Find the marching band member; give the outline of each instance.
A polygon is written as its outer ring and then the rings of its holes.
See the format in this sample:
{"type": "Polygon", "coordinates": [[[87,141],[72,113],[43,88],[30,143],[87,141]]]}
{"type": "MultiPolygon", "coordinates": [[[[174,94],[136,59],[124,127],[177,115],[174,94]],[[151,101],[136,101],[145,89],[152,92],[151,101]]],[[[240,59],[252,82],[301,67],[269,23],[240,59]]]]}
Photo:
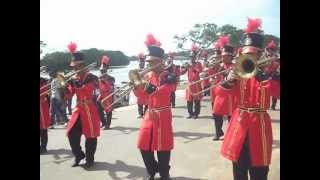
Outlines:
{"type": "MultiPolygon", "coordinates": [[[[234,108],[234,99],[231,90],[227,90],[223,88],[225,87],[220,86],[216,86],[214,89],[213,93],[214,99],[213,106],[212,110],[216,133],[213,139],[215,141],[220,139],[220,137],[224,135],[224,133],[222,129],[223,121],[223,116],[228,116],[228,120],[230,120],[231,115],[234,108]]],[[[232,64],[233,54],[234,48],[230,45],[228,45],[229,41],[228,37],[226,36],[222,36],[219,40],[220,47],[222,47],[222,51],[221,55],[223,63],[221,63],[221,66],[218,72],[232,68],[233,62],[232,64]]],[[[219,77],[218,82],[222,80],[227,74],[228,73],[225,73],[218,76],[219,77]]]]}
{"type": "MultiPolygon", "coordinates": [[[[97,137],[100,136],[100,121],[96,103],[93,98],[94,90],[96,87],[98,82],[98,78],[87,70],[83,70],[78,72],[75,77],[70,83],[72,87],[71,89],[71,93],[76,94],[77,100],[77,104],[74,109],[71,116],[67,126],[67,134],[72,151],[75,157],[75,161],[72,167],[78,166],[82,159],[86,158],[86,162],[85,166],[89,167],[93,166],[94,162],[94,155],[96,150],[97,144],[97,137]],[[85,136],[85,154],[82,150],[80,143],[82,134],[85,136]]],[[[68,47],[70,52],[73,56],[70,66],[76,71],[83,69],[85,67],[83,54],[79,52],[76,52],[76,43],[70,43],[68,47]]]]}
{"type": "Polygon", "coordinates": [[[141,152],[143,160],[149,175],[148,179],[153,180],[156,172],[160,172],[161,180],[169,180],[170,158],[171,151],[173,148],[172,112],[171,111],[170,100],[168,96],[174,89],[176,79],[171,73],[164,71],[163,66],[159,66],[159,63],[163,63],[164,51],[159,45],[158,41],[150,33],[145,42],[147,46],[149,53],[146,60],[150,65],[152,71],[146,74],[145,78],[148,83],[136,88],[144,93],[147,98],[148,109],[141,123],[141,126],[139,131],[138,146],[141,152]],[[154,151],[157,151],[158,162],[155,160],[154,151]]]}
{"type": "MultiPolygon", "coordinates": [[[[133,91],[133,92],[137,99],[138,110],[138,114],[139,114],[138,118],[142,118],[145,113],[146,112],[148,108],[146,100],[146,98],[143,93],[139,93],[141,92],[139,91],[134,88],[133,91]]],[[[142,71],[145,67],[145,55],[143,53],[139,53],[138,57],[139,59],[139,69],[142,71]]]]}
{"type": "Polygon", "coordinates": [[[198,47],[194,44],[193,43],[190,55],[190,63],[192,64],[188,64],[186,67],[184,66],[181,67],[181,75],[185,74],[187,72],[188,81],[185,98],[187,101],[187,106],[189,115],[187,119],[193,118],[197,119],[199,114],[200,114],[200,110],[201,106],[200,107],[200,102],[202,98],[202,94],[194,95],[191,94],[199,92],[202,90],[201,87],[201,82],[192,85],[188,85],[191,83],[199,80],[200,78],[199,74],[202,72],[202,67],[201,63],[197,62],[196,61],[196,57],[198,49],[198,47]],[[193,103],[195,106],[195,108],[193,108],[193,103]]]}
{"type": "Polygon", "coordinates": [[[111,76],[107,73],[110,59],[109,58],[109,57],[105,55],[106,56],[102,56],[100,69],[101,75],[99,78],[99,86],[100,94],[97,99],[98,103],[98,109],[100,109],[100,116],[102,123],[102,128],[103,126],[105,131],[106,130],[110,129],[112,114],[113,107],[109,107],[113,102],[113,96],[111,96],[106,99],[105,98],[111,94],[112,93],[113,93],[114,88],[115,78],[111,76]],[[106,119],[105,119],[103,111],[103,109],[106,113],[106,119]]]}
{"type": "Polygon", "coordinates": [[[49,113],[49,98],[48,94],[45,94],[43,93],[49,89],[49,85],[48,87],[47,84],[48,83],[46,79],[40,76],[40,154],[47,152],[48,135],[48,131],[47,130],[51,123],[51,121],[49,113]]]}
{"type": "Polygon", "coordinates": [[[271,109],[274,110],[275,110],[277,99],[280,99],[280,70],[279,72],[280,66],[280,58],[278,58],[276,53],[277,49],[277,47],[274,41],[272,40],[273,41],[269,42],[266,48],[266,56],[269,57],[275,57],[275,61],[274,59],[264,70],[271,78],[271,92],[272,102],[271,109]]]}
{"type": "Polygon", "coordinates": [[[168,63],[171,63],[171,66],[167,69],[169,72],[174,74],[176,78],[177,82],[176,80],[174,91],[171,94],[170,98],[171,100],[171,104],[172,108],[175,108],[175,97],[176,99],[175,92],[176,90],[178,85],[180,73],[180,67],[179,65],[175,65],[173,62],[174,57],[172,52],[169,52],[168,55],[168,63]]]}
{"type": "MultiPolygon", "coordinates": [[[[232,69],[229,74],[221,83],[222,91],[234,90],[234,95],[238,101],[237,107],[233,112],[231,120],[227,129],[221,150],[221,155],[233,162],[233,175],[235,180],[248,180],[248,172],[249,172],[251,180],[267,180],[272,150],[272,131],[271,120],[267,110],[270,103],[270,84],[269,77],[263,71],[259,69],[256,75],[250,78],[240,78],[232,69]]],[[[248,27],[247,27],[245,35],[244,47],[242,49],[242,54],[247,54],[256,56],[258,60],[262,53],[263,36],[255,31],[261,26],[261,19],[249,19],[248,27]]]]}
{"type": "MultiPolygon", "coordinates": [[[[202,55],[203,61],[202,67],[204,71],[209,71],[207,72],[206,72],[206,76],[203,77],[205,77],[210,75],[208,65],[209,62],[207,61],[208,55],[208,51],[204,50],[201,55],[202,55]]],[[[210,79],[206,79],[204,80],[203,80],[201,85],[202,87],[202,89],[206,89],[206,88],[210,87],[210,79]]],[[[204,92],[203,96],[210,96],[210,90],[208,90],[204,92]]]]}

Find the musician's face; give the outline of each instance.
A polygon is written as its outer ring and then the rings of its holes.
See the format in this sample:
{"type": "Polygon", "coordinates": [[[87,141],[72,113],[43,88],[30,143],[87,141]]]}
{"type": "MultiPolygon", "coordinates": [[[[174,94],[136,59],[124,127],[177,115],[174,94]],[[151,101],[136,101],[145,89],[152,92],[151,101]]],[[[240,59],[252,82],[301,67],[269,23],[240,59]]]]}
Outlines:
{"type": "Polygon", "coordinates": [[[230,55],[223,55],[222,58],[223,62],[226,63],[231,63],[232,61],[232,56],[230,55]]]}
{"type": "Polygon", "coordinates": [[[74,66],[73,65],[73,70],[76,71],[77,71],[83,68],[84,66],[84,64],[78,64],[74,66]]]}
{"type": "Polygon", "coordinates": [[[149,67],[152,67],[150,68],[155,67],[152,71],[157,72],[155,73],[160,73],[162,71],[163,67],[158,65],[158,64],[162,62],[161,60],[151,60],[153,61],[149,61],[149,67]]]}

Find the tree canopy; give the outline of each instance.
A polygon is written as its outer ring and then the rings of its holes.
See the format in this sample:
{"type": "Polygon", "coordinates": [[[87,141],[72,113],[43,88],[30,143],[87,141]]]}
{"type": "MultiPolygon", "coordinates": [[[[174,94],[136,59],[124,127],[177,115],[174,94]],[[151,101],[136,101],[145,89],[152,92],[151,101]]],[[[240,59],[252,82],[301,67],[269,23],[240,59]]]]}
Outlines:
{"type": "MultiPolygon", "coordinates": [[[[84,54],[84,58],[85,64],[89,64],[95,62],[97,62],[97,67],[99,67],[101,63],[101,59],[103,55],[107,55],[110,59],[110,65],[112,66],[116,66],[127,65],[130,63],[127,56],[123,53],[120,51],[113,51],[99,50],[95,48],[90,48],[92,49],[89,49],[78,51],[83,53],[84,54]]],[[[44,56],[40,62],[41,67],[42,66],[46,66],[47,67],[49,71],[59,71],[68,70],[70,69],[69,65],[72,58],[72,55],[68,52],[52,52],[54,53],[49,53],[44,56]]]]}
{"type": "MultiPolygon", "coordinates": [[[[212,48],[212,44],[216,41],[217,41],[220,35],[228,35],[229,37],[229,44],[235,47],[239,47],[241,42],[243,38],[244,31],[241,29],[239,29],[232,25],[228,24],[226,24],[220,27],[217,25],[213,23],[204,23],[202,24],[195,24],[192,28],[188,33],[179,35],[177,34],[173,37],[177,46],[178,49],[183,50],[190,49],[190,47],[184,47],[187,42],[189,42],[196,43],[199,47],[206,48],[212,48]]],[[[279,47],[280,39],[280,38],[273,35],[268,34],[264,34],[264,46],[266,46],[272,39],[279,47]]],[[[263,33],[263,30],[259,32],[263,33]]]]}

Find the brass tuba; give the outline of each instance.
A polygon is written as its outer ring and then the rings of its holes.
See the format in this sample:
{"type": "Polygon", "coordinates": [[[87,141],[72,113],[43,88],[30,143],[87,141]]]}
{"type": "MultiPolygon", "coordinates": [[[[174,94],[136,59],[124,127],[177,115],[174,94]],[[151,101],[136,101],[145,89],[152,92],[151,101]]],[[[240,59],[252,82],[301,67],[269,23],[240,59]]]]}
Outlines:
{"type": "Polygon", "coordinates": [[[235,67],[234,69],[236,73],[240,78],[247,79],[253,77],[257,72],[258,67],[257,64],[257,60],[258,60],[256,55],[244,54],[240,56],[236,59],[235,67]]]}

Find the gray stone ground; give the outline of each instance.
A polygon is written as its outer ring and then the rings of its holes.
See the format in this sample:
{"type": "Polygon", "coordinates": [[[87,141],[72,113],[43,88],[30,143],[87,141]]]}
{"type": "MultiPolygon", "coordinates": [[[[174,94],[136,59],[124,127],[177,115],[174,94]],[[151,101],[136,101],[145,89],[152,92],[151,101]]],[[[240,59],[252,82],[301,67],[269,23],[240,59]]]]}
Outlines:
{"type": "MultiPolygon", "coordinates": [[[[40,180],[109,180],[144,179],[146,173],[142,159],[139,151],[136,147],[137,135],[141,120],[137,118],[137,105],[115,109],[110,130],[101,131],[101,135],[98,141],[97,151],[95,157],[96,162],[94,168],[86,169],[80,166],[72,169],[73,156],[67,139],[65,135],[65,128],[61,126],[55,129],[49,131],[48,153],[44,155],[40,155],[40,180]]],[[[232,180],[232,167],[231,162],[223,158],[220,154],[220,148],[222,141],[213,142],[212,137],[214,129],[214,125],[211,116],[211,103],[208,97],[203,100],[200,117],[197,120],[185,118],[187,114],[186,103],[183,97],[183,91],[177,92],[176,106],[173,110],[173,122],[175,146],[171,156],[171,168],[170,172],[172,179],[181,180],[232,180]]],[[[274,141],[273,148],[272,161],[269,174],[269,180],[276,180],[280,179],[280,111],[269,111],[272,118],[272,122],[274,141]]],[[[81,143],[84,149],[84,136],[81,143]]],[[[225,130],[227,121],[224,121],[224,128],[225,130]]],[[[85,163],[84,159],[81,164],[85,163]]],[[[277,107],[279,108],[279,101],[277,107]]]]}

